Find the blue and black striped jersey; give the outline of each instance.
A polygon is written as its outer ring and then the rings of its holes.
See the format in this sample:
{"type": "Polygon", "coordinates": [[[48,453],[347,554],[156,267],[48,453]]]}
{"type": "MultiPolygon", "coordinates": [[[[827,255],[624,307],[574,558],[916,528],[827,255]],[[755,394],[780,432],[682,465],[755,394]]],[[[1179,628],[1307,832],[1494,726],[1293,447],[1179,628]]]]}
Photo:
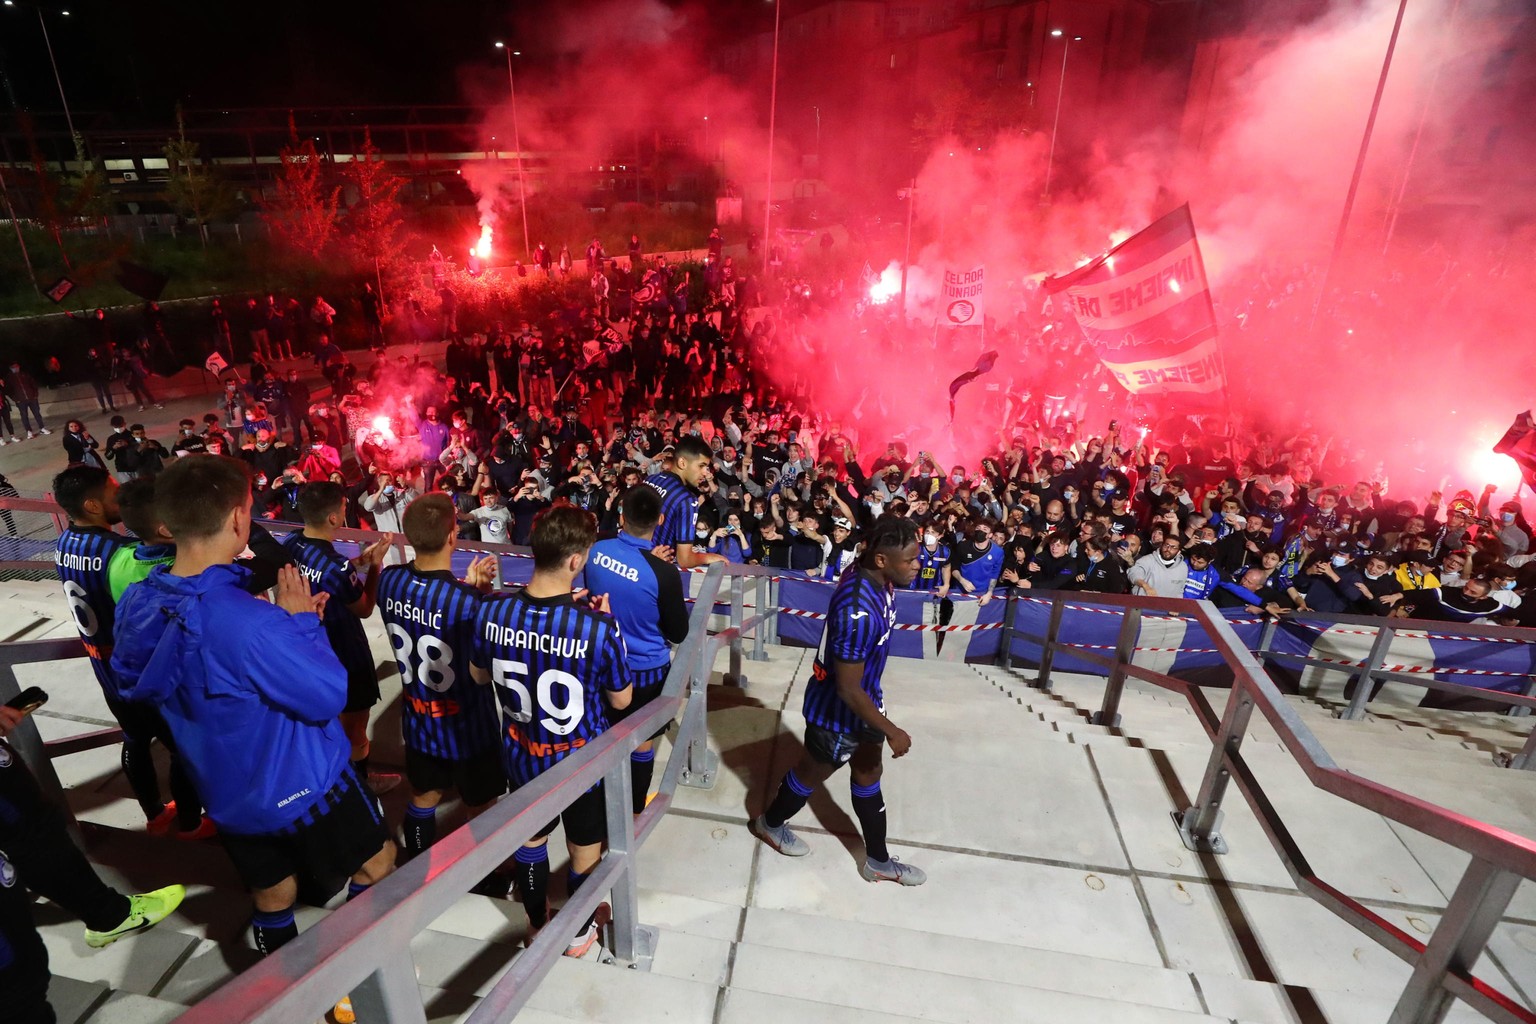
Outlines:
{"type": "Polygon", "coordinates": [[[896,620],[894,588],[874,580],[856,564],[849,569],[835,587],[828,609],[824,633],[804,698],[803,711],[806,722],[837,733],[853,733],[867,725],[839,696],[833,672],[834,662],[863,663],[862,689],[883,712],[881,679],[888,655],[888,642],[896,620]]]}
{"type": "Polygon", "coordinates": [[[601,734],[609,725],[606,693],[621,691],[629,685],[624,645],[615,619],[577,606],[569,595],[537,599],[522,593],[483,600],[476,622],[472,663],[490,673],[501,710],[504,759],[509,780],[516,785],[525,784],[601,734]]]}
{"type": "Polygon", "coordinates": [[[445,570],[421,572],[413,563],[385,568],[380,575],[376,599],[400,671],[403,688],[402,723],[405,747],[415,751],[448,760],[466,760],[497,749],[499,726],[495,698],[489,686],[476,683],[470,672],[476,619],[482,599],[480,593],[445,570]]]}
{"type": "Polygon", "coordinates": [[[918,553],[918,570],[911,585],[911,589],[922,591],[936,591],[943,583],[943,567],[951,561],[951,554],[948,546],[941,543],[932,551],[925,545],[920,545],[918,553]]]}
{"type": "Polygon", "coordinates": [[[696,541],[697,493],[680,479],[675,473],[665,472],[648,477],[646,484],[661,494],[663,519],[653,535],[654,546],[668,546],[674,549],[680,544],[693,545],[696,541]]]}
{"type": "Polygon", "coordinates": [[[55,566],[72,614],[99,683],[116,699],[117,695],[108,664],[112,653],[115,612],[108,575],[108,566],[114,553],[121,548],[135,546],[135,541],[104,528],[72,525],[61,533],[56,542],[55,566]]]}
{"type": "Polygon", "coordinates": [[[360,674],[372,677],[375,672],[373,655],[360,619],[348,606],[365,596],[363,587],[350,560],[338,553],[329,541],[307,537],[301,532],[294,532],[283,539],[282,543],[311,587],[311,593],[329,593],[322,618],[327,637],[338,659],[350,675],[360,674]]]}

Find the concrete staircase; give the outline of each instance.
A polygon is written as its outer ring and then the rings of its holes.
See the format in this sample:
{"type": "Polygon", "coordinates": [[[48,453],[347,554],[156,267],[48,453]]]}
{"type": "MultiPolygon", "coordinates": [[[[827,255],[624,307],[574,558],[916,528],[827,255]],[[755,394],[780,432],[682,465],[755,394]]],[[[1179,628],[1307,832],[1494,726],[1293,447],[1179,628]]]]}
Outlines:
{"type": "MultiPolygon", "coordinates": [[[[865,884],[856,873],[861,846],[843,774],[795,822],[813,855],[788,860],[754,840],[745,826],[801,751],[800,705],[810,652],[774,646],[741,687],[711,686],[709,728],[722,768],[712,791],[684,790],[639,857],[643,920],[663,932],[652,972],[627,971],[594,960],[560,962],[518,1019],[536,1024],[669,1021],[732,1024],[805,1020],[843,1024],[886,1022],[1211,1022],[1371,1024],[1386,1019],[1409,969],[1296,891],[1244,803],[1228,802],[1227,857],[1199,857],[1184,849],[1169,818],[1197,789],[1209,747],[1195,719],[1174,695],[1131,682],[1119,730],[1089,725],[1103,680],[1058,675],[1053,694],[1027,688],[1023,673],[893,658],[887,673],[887,710],[915,739],[910,756],[887,763],[884,783],[893,852],[928,871],[928,885],[911,890],[865,884]]],[[[80,925],[44,903],[37,911],[54,965],[54,1002],[64,1023],[159,1024],[254,960],[244,925],[250,908],[218,846],[148,838],[110,748],[56,761],[96,862],[123,887],[136,890],[184,880],[190,895],[178,915],[157,929],[98,952],[84,947],[80,925]]],[[[1431,931],[1465,859],[1434,841],[1314,791],[1263,727],[1244,748],[1318,873],[1416,936],[1431,931]]],[[[1382,715],[1361,723],[1335,723],[1312,701],[1297,702],[1343,764],[1527,835],[1536,835],[1536,776],[1496,768],[1480,743],[1508,728],[1478,715],[1410,723],[1382,715]]],[[[419,979],[433,1023],[461,1020],[515,956],[527,924],[518,903],[466,895],[414,944],[419,979]]],[[[1478,970],[1527,1005],[1536,993],[1536,891],[1526,884],[1478,970]]],[[[86,664],[76,661],[21,670],[22,686],[41,679],[54,696],[38,721],[49,737],[93,730],[109,719],[86,664]]],[[[392,673],[375,723],[377,760],[399,752],[392,673]]],[[[381,665],[390,651],[375,622],[371,631],[381,665]]],[[[1459,1004],[1450,1021],[1483,1019],[1459,1004]]],[[[398,792],[385,802],[394,821],[401,815],[398,792]]],[[[325,913],[301,908],[301,929],[325,913]]]]}

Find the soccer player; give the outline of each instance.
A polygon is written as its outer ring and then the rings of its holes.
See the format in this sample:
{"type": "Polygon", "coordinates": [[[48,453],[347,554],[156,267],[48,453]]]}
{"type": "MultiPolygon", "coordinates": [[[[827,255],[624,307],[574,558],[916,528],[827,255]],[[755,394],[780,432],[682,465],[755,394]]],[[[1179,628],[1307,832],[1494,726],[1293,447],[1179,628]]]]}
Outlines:
{"type": "Polygon", "coordinates": [[[866,857],[860,873],[868,882],[891,881],[910,887],[927,880],[923,871],[891,857],[886,846],[886,811],[881,789],[883,743],[890,742],[892,756],[899,759],[911,749],[911,737],[884,714],[881,678],[888,654],[887,646],[895,620],[895,589],[909,586],[917,572],[918,548],[915,526],[907,519],[886,515],[877,520],[869,532],[861,558],[836,585],[828,610],[823,637],[802,704],[806,721],[805,756],[785,776],[770,807],[750,824],[751,831],[776,851],[794,857],[807,855],[811,848],[790,829],[787,821],[805,805],[813,791],[843,765],[849,763],[852,798],[865,843],[866,857]]]}
{"type": "Polygon", "coordinates": [[[396,773],[369,773],[370,742],[367,732],[370,709],[381,699],[373,656],[361,620],[371,615],[376,607],[376,591],[383,560],[393,543],[393,535],[387,534],[350,560],[336,551],[333,542],[336,531],[345,525],[347,497],[340,484],[324,481],[304,485],[299,494],[298,507],[305,528],[284,538],[283,544],[315,593],[325,592],[330,598],[324,618],[325,632],[338,659],[347,672],[348,696],[340,721],[352,744],[353,769],[378,795],[389,791],[401,781],[396,773]],[[358,570],[365,574],[359,581],[358,570]]]}
{"type": "Polygon", "coordinates": [[[80,465],[64,470],[53,479],[53,494],[71,522],[57,540],[55,562],[75,622],[107,704],[125,734],[121,757],[125,776],[145,816],[147,832],[161,836],[176,826],[178,838],[201,839],[213,835],[213,826],[204,818],[202,805],[164,720],[155,710],[123,700],[109,663],[112,654],[116,603],[110,587],[110,570],[115,554],[135,546],[133,539],[113,532],[111,527],[121,522],[117,481],[103,468],[80,465]],[[150,744],[158,738],[170,752],[170,785],[173,801],[163,802],[150,744]]]}
{"type": "MultiPolygon", "coordinates": [[[[244,463],[228,457],[195,454],[176,461],[156,480],[157,508],[177,544],[177,562],[129,588],[120,607],[112,666],[125,697],[161,708],[242,882],[251,890],[255,909],[251,926],[257,950],[268,954],[298,935],[293,913],[299,879],[350,875],[349,899],[385,877],[394,869],[395,845],[386,832],[380,807],[348,763],[349,742],[338,720],[349,692],[347,674],[331,650],[319,616],[331,612],[326,593],[315,594],[296,566],[280,570],[275,604],[259,600],[242,589],[249,572],[232,564],[250,534],[251,473],[244,463]]],[[[354,1019],[346,1000],[338,1006],[337,1020],[354,1019]]]]}
{"type": "Polygon", "coordinates": [[[670,549],[679,568],[689,569],[724,560],[724,556],[695,550],[696,522],[700,485],[712,475],[713,452],[702,439],[689,435],[681,439],[674,449],[674,471],[654,474],[645,483],[661,495],[663,517],[654,537],[655,546],[670,549]]]}
{"type": "Polygon", "coordinates": [[[506,775],[502,768],[497,710],[491,689],[472,680],[470,658],[481,599],[494,586],[495,555],[487,555],[470,563],[464,582],[455,578],[451,568],[458,535],[456,511],[449,495],[436,491],[415,499],[404,511],[402,526],[416,556],[412,562],[383,569],[378,582],[377,602],[399,666],[404,692],[402,711],[406,776],[411,792],[403,829],[405,853],[415,856],[433,844],[437,838],[436,809],[448,788],[456,789],[473,818],[506,791],[506,775]]]}
{"type": "Polygon", "coordinates": [[[185,895],[184,887],[175,885],[144,894],[125,896],[106,884],[70,839],[60,812],[46,802],[24,760],[5,740],[28,712],[0,705],[0,808],[0,886],[0,1007],[4,1007],[8,1024],[54,1024],[56,1017],[46,998],[49,985],[48,954],[32,919],[33,894],[43,896],[86,922],[85,943],[98,949],[158,923],[175,910],[185,895]]]}
{"type": "MultiPolygon", "coordinates": [[[[678,570],[654,554],[652,538],[662,518],[662,499],[652,487],[636,486],[621,498],[620,534],[594,545],[585,570],[585,581],[593,596],[605,596],[623,634],[633,695],[629,706],[608,716],[614,725],[658,697],[671,665],[670,646],[685,641],[690,621],[678,570]]],[[[654,742],[666,731],[665,727],[631,753],[634,814],[642,813],[646,805],[655,759],[654,742]]]]}
{"type": "MultiPolygon", "coordinates": [[[[478,617],[471,668],[477,682],[493,681],[502,712],[504,765],[512,788],[528,783],[601,734],[608,727],[608,710],[628,707],[632,694],[625,668],[625,651],[616,622],[606,613],[605,600],[586,608],[574,600],[571,586],[585,564],[596,535],[596,516],[570,505],[556,505],[535,521],[531,539],[535,573],[524,590],[514,595],[484,600],[478,617]]],[[[548,922],[547,889],[549,872],[547,838],[563,822],[570,859],[567,891],[573,894],[599,861],[607,835],[603,788],[600,783],[576,800],[515,854],[515,887],[530,921],[530,938],[548,922]]],[[[586,920],[568,943],[566,954],[578,958],[592,948],[598,934],[593,918],[586,920]]]]}

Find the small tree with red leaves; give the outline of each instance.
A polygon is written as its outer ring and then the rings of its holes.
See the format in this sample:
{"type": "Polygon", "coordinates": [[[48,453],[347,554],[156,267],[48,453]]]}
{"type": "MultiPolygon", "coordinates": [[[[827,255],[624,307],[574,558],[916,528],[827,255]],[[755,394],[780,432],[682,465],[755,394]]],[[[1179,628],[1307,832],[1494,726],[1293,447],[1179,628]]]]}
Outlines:
{"type": "Polygon", "coordinates": [[[384,276],[395,276],[402,261],[407,240],[400,196],[406,182],[388,168],[371,140],[371,134],[366,128],[362,144],[343,172],[346,182],[356,193],[356,199],[344,218],[344,244],[356,268],[374,275],[382,294],[384,276]]]}
{"type": "Polygon", "coordinates": [[[313,262],[319,262],[335,235],[341,186],[329,184],[326,165],[309,138],[300,139],[291,116],[289,122],[290,141],[280,152],[281,162],[277,178],[278,194],[268,205],[264,218],[277,242],[284,248],[313,262]]]}

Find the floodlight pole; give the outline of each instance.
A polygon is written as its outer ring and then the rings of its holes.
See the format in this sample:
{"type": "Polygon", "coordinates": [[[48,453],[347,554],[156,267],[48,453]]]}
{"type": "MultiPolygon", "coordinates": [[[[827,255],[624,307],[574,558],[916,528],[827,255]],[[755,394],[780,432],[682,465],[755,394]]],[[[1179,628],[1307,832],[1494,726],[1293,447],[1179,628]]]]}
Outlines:
{"type": "Polygon", "coordinates": [[[1332,274],[1343,248],[1347,229],[1362,176],[1375,123],[1388,78],[1394,52],[1406,11],[1407,0],[1399,0],[1398,10],[1385,54],[1380,75],[1366,124],[1330,257],[1326,265],[1314,306],[1309,331],[1315,331],[1322,306],[1326,300],[1332,274]]]}

